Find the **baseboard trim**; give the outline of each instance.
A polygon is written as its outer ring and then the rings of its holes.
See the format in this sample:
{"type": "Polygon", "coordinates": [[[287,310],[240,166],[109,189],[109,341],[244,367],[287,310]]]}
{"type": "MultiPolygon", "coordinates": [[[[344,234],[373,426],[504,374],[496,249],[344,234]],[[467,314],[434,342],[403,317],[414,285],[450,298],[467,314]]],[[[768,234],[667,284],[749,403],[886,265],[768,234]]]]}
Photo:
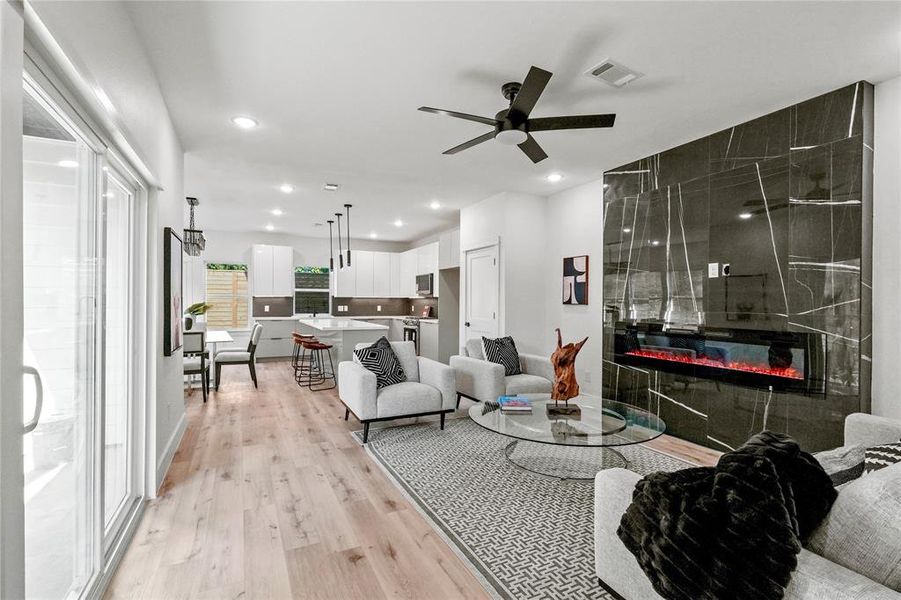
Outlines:
{"type": "Polygon", "coordinates": [[[176,427],[168,441],[164,452],[157,463],[156,472],[156,480],[154,488],[154,494],[161,487],[179,445],[186,429],[187,421],[187,415],[183,413],[176,427]]]}

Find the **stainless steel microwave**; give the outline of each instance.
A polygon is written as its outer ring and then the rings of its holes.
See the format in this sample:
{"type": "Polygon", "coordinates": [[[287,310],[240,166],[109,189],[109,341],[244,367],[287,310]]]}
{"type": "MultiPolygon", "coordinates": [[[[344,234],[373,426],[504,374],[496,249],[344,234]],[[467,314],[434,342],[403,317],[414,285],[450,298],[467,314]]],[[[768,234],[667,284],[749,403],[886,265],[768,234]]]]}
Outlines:
{"type": "Polygon", "coordinates": [[[416,276],[416,281],[417,295],[422,296],[433,296],[433,276],[432,272],[427,274],[419,275],[416,276]]]}

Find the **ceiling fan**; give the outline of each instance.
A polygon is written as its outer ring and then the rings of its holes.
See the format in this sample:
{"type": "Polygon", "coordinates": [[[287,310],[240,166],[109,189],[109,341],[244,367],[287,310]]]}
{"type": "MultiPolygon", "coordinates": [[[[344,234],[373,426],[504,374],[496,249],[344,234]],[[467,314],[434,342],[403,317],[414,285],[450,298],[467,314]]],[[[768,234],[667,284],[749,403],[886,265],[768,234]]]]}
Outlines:
{"type": "Polygon", "coordinates": [[[531,112],[552,76],[551,72],[532,66],[523,83],[515,82],[506,83],[501,88],[502,94],[510,103],[509,107],[499,112],[492,118],[423,106],[417,110],[438,114],[442,114],[491,126],[494,130],[447,150],[443,154],[449,155],[457,153],[492,139],[506,145],[517,145],[535,164],[545,159],[547,155],[530,133],[538,131],[596,128],[605,128],[613,126],[616,114],[583,115],[555,117],[529,118],[531,112]]]}

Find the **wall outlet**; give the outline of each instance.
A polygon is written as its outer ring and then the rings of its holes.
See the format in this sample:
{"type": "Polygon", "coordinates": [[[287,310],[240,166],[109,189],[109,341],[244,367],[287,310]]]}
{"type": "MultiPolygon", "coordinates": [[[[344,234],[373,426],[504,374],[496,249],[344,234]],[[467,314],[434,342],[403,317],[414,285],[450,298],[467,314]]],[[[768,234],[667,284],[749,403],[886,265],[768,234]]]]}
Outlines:
{"type": "Polygon", "coordinates": [[[264,313],[268,313],[270,310],[270,306],[268,305],[264,305],[263,309],[264,313]]]}
{"type": "Polygon", "coordinates": [[[727,263],[722,265],[722,273],[723,277],[729,277],[731,274],[731,265],[727,263]]]}
{"type": "Polygon", "coordinates": [[[381,305],[377,305],[377,312],[381,312],[382,308],[381,305]]]}
{"type": "Polygon", "coordinates": [[[415,309],[414,305],[411,305],[410,308],[410,312],[413,313],[414,313],[415,309]]]}

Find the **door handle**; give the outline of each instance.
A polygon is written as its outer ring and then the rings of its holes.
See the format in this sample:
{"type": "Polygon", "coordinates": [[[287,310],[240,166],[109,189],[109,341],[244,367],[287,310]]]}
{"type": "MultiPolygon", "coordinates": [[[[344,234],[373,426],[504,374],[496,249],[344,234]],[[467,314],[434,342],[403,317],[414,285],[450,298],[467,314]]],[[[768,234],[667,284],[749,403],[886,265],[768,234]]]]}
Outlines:
{"type": "Polygon", "coordinates": [[[465,322],[465,327],[470,327],[470,322],[465,322]]]}
{"type": "Polygon", "coordinates": [[[24,425],[24,433],[29,433],[34,430],[37,426],[41,415],[43,402],[43,388],[41,376],[37,369],[27,365],[23,365],[23,373],[29,375],[33,376],[36,390],[36,397],[34,414],[32,419],[24,425]]]}

